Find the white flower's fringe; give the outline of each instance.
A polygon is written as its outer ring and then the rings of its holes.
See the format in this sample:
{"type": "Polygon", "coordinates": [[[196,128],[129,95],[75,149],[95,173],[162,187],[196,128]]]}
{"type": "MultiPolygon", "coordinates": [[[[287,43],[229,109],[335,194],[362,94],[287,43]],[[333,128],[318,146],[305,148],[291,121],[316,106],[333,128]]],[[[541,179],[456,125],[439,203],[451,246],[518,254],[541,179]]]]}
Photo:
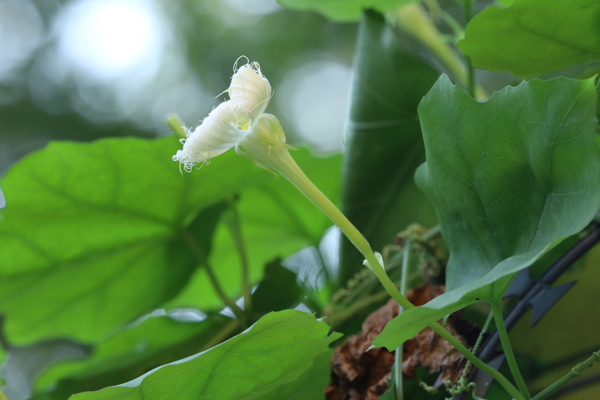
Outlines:
{"type": "MultiPolygon", "coordinates": [[[[253,122],[264,112],[273,94],[269,81],[263,76],[261,71],[260,66],[257,62],[251,62],[244,65],[236,70],[232,78],[231,84],[227,91],[231,100],[239,105],[242,112],[247,114],[253,122]]],[[[235,67],[237,68],[237,60],[235,67]]]]}
{"type": "Polygon", "coordinates": [[[193,132],[187,131],[187,139],[180,139],[185,146],[173,156],[173,160],[181,162],[187,172],[190,172],[196,164],[208,164],[212,158],[224,152],[238,144],[245,136],[247,132],[240,129],[238,124],[243,119],[235,103],[228,101],[222,103],[211,112],[193,132]]]}

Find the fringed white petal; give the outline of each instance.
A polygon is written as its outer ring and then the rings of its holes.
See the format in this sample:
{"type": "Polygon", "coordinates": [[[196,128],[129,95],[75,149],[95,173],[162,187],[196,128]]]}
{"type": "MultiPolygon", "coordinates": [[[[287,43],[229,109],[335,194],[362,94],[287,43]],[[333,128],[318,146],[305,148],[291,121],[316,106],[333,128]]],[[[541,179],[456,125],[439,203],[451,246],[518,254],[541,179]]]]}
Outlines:
{"type": "Polygon", "coordinates": [[[239,68],[232,77],[232,81],[228,91],[231,101],[238,105],[239,110],[254,121],[264,112],[272,95],[271,87],[269,82],[262,74],[258,63],[254,62],[245,65],[239,68]]]}
{"type": "Polygon", "coordinates": [[[184,143],[183,149],[178,151],[173,160],[181,162],[184,166],[184,169],[189,172],[195,165],[200,163],[205,164],[209,163],[210,159],[221,154],[240,143],[249,132],[239,129],[239,122],[243,119],[243,115],[240,111],[237,105],[230,101],[221,104],[212,111],[194,131],[188,134],[188,138],[181,141],[184,143]]]}

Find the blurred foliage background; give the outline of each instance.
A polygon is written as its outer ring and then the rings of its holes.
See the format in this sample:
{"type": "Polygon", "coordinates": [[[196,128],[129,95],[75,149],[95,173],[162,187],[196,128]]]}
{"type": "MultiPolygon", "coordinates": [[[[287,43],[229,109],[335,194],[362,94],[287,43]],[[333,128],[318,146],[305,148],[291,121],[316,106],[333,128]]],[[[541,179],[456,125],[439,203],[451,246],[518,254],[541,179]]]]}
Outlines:
{"type": "Polygon", "coordinates": [[[222,0],[173,2],[157,0],[82,0],[60,1],[1,0],[0,5],[0,170],[4,170],[20,157],[54,139],[86,141],[105,136],[160,136],[171,133],[164,121],[168,113],[177,112],[188,126],[192,127],[223,99],[215,97],[228,87],[234,63],[242,54],[261,63],[277,93],[269,110],[280,117],[292,144],[308,144],[322,152],[340,151],[350,80],[350,66],[355,42],[356,24],[336,24],[314,13],[299,13],[285,10],[273,0],[222,0]]]}
{"type": "MultiPolygon", "coordinates": [[[[135,136],[150,138],[172,134],[164,119],[169,113],[176,112],[189,127],[195,127],[226,95],[219,96],[229,85],[235,61],[242,55],[260,63],[276,92],[268,111],[277,115],[285,127],[289,142],[296,146],[307,145],[321,154],[337,153],[342,149],[357,25],[333,23],[314,13],[301,13],[285,10],[273,0],[199,0],[175,2],[163,0],[74,0],[70,1],[38,0],[0,0],[0,173],[4,173],[10,166],[26,154],[43,147],[51,140],[91,141],[103,137],[135,136]]],[[[11,399],[27,398],[33,380],[51,360],[81,356],[90,350],[61,340],[13,351],[12,364],[5,368],[3,376],[11,384],[7,392],[11,399]]],[[[163,362],[177,358],[172,351],[163,362]]],[[[0,188],[0,208],[5,204],[0,188]]],[[[115,383],[114,378],[109,377],[104,384],[115,383]]],[[[178,356],[190,354],[189,349],[178,356]]]]}

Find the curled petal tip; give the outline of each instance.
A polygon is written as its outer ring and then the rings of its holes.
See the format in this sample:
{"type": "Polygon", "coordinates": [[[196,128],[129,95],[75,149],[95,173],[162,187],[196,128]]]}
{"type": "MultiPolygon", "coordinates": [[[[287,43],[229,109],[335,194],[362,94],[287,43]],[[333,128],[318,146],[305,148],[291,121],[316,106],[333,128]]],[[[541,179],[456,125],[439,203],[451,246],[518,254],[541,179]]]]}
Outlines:
{"type": "Polygon", "coordinates": [[[241,112],[249,116],[252,120],[256,120],[265,110],[272,96],[272,91],[269,81],[263,76],[258,63],[254,62],[242,66],[234,74],[228,91],[231,101],[237,104],[241,112]]]}

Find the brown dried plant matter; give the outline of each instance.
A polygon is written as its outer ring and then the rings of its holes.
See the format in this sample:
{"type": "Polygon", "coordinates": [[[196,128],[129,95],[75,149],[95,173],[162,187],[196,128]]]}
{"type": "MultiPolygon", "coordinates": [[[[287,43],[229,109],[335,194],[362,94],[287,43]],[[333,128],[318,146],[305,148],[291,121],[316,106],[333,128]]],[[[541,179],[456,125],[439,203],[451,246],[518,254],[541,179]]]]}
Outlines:
{"type": "MultiPolygon", "coordinates": [[[[350,337],[343,345],[336,349],[331,361],[332,375],[330,386],[325,390],[327,400],[375,400],[388,389],[388,381],[391,377],[391,370],[395,356],[384,348],[376,348],[366,352],[372,341],[383,329],[386,323],[398,314],[398,304],[392,299],[382,307],[368,316],[363,324],[361,333],[350,337]]],[[[415,368],[421,364],[429,374],[441,371],[440,380],[444,382],[449,381],[455,382],[459,379],[467,360],[444,339],[427,327],[411,340],[404,343],[402,368],[405,380],[415,377],[415,368]]],[[[476,327],[461,319],[457,312],[448,318],[445,328],[469,348],[475,342],[478,333],[476,327]]],[[[410,290],[406,296],[415,305],[422,305],[444,292],[444,286],[437,286],[426,284],[410,290]]]]}

